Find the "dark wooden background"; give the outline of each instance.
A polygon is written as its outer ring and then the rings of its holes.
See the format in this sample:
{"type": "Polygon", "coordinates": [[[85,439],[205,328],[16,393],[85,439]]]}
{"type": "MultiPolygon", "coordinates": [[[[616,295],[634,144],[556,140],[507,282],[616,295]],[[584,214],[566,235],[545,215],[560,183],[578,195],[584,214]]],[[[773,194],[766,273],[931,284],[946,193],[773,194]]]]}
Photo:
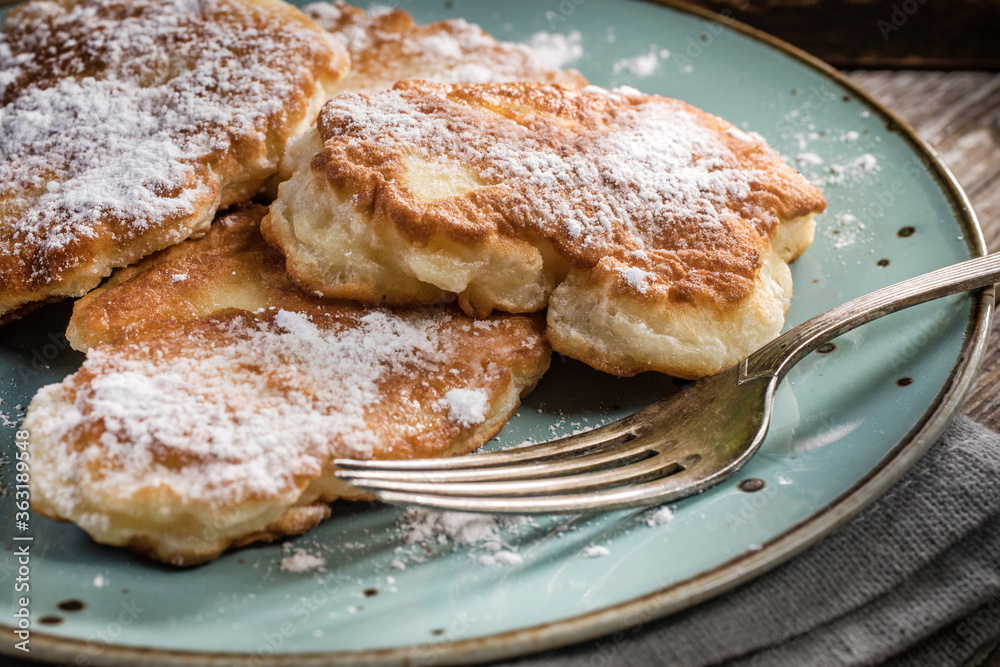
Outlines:
{"type": "Polygon", "coordinates": [[[1000,69],[1000,0],[694,0],[696,4],[732,17],[792,43],[837,67],[988,69],[1000,69]]]}

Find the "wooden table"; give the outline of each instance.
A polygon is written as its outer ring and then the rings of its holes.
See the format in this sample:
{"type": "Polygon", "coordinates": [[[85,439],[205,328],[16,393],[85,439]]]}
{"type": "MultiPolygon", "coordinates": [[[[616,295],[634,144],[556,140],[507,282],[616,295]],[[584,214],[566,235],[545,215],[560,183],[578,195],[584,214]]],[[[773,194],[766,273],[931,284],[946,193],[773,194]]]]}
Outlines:
{"type": "MultiPolygon", "coordinates": [[[[983,229],[988,248],[992,251],[1000,251],[1000,73],[959,71],[855,71],[848,74],[856,83],[911,124],[920,136],[932,146],[951,169],[969,197],[983,229]]],[[[964,413],[995,430],[1000,430],[1000,327],[995,325],[986,356],[977,379],[963,407],[964,413]]]]}

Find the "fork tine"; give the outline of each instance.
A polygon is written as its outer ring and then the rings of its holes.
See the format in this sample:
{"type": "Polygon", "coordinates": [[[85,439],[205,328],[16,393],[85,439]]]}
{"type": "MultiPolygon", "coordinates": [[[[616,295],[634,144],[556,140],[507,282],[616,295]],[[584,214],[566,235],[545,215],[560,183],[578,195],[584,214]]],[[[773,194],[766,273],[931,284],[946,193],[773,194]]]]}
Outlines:
{"type": "MultiPolygon", "coordinates": [[[[665,477],[685,469],[683,464],[670,457],[657,455],[616,467],[577,474],[558,476],[533,477],[529,479],[515,478],[509,475],[496,481],[467,481],[443,483],[439,481],[406,481],[399,476],[381,479],[367,476],[351,478],[352,483],[367,490],[450,496],[474,495],[478,497],[531,496],[566,492],[577,493],[626,484],[633,484],[665,477]]],[[[551,468],[545,467],[544,472],[549,473],[551,468]]]]}
{"type": "Polygon", "coordinates": [[[738,467],[725,469],[714,474],[702,477],[695,462],[691,467],[670,476],[623,487],[616,487],[581,493],[569,493],[553,495],[488,497],[452,496],[435,493],[412,493],[392,491],[379,491],[375,494],[384,502],[423,506],[441,510],[451,511],[518,514],[576,514],[594,511],[609,511],[662,504],[695,494],[731,475],[738,467]]]}
{"type": "Polygon", "coordinates": [[[398,481],[402,483],[441,483],[482,482],[576,475],[590,470],[612,466],[622,466],[647,458],[655,453],[646,443],[636,440],[636,446],[601,448],[571,457],[539,460],[535,457],[524,459],[522,463],[468,469],[416,470],[353,469],[336,471],[337,477],[357,485],[361,484],[358,480],[369,482],[382,481],[398,481]]]}
{"type": "Polygon", "coordinates": [[[372,460],[336,459],[333,464],[342,471],[355,470],[363,471],[386,470],[412,471],[421,470],[456,470],[509,465],[529,460],[533,461],[572,456],[588,449],[610,446],[636,437],[645,424],[636,418],[642,411],[617,422],[581,433],[541,443],[519,446],[496,452],[430,459],[392,460],[372,460]]]}

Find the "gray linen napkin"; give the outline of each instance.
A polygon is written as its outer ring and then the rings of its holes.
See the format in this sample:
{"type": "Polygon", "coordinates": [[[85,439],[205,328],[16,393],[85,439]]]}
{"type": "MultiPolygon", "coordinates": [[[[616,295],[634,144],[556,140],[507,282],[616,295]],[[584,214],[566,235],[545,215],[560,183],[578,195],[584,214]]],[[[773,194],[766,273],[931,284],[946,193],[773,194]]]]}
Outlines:
{"type": "Polygon", "coordinates": [[[986,642],[1000,635],[1000,436],[963,416],[952,422],[939,442],[889,492],[839,530],[791,561],[731,592],[673,616],[605,638],[505,663],[516,667],[698,665],[769,666],[881,665],[946,667],[965,664],[986,642]]]}

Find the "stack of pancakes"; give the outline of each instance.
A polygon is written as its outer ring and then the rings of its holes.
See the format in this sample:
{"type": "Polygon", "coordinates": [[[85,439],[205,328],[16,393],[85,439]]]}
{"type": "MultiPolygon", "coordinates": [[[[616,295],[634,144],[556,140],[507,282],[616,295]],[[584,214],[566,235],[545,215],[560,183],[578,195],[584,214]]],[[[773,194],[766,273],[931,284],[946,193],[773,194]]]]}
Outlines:
{"type": "Polygon", "coordinates": [[[808,247],[823,197],[759,138],[686,104],[633,91],[590,88],[578,73],[550,68],[528,48],[499,42],[460,19],[419,27],[401,10],[370,16],[343,3],[310,5],[303,13],[277,0],[66,0],[34,0],[6,16],[0,46],[0,316],[9,320],[50,299],[78,297],[66,337],[88,356],[77,373],[38,392],[25,419],[34,454],[33,505],[44,516],[76,522],[101,543],[127,546],[163,561],[186,566],[213,558],[229,547],[305,531],[327,516],[330,500],[362,495],[333,478],[336,457],[408,458],[465,454],[494,436],[548,367],[550,347],[602,370],[626,376],[650,369],[693,378],[723,369],[778,333],[792,291],[788,263],[808,247]]]}

